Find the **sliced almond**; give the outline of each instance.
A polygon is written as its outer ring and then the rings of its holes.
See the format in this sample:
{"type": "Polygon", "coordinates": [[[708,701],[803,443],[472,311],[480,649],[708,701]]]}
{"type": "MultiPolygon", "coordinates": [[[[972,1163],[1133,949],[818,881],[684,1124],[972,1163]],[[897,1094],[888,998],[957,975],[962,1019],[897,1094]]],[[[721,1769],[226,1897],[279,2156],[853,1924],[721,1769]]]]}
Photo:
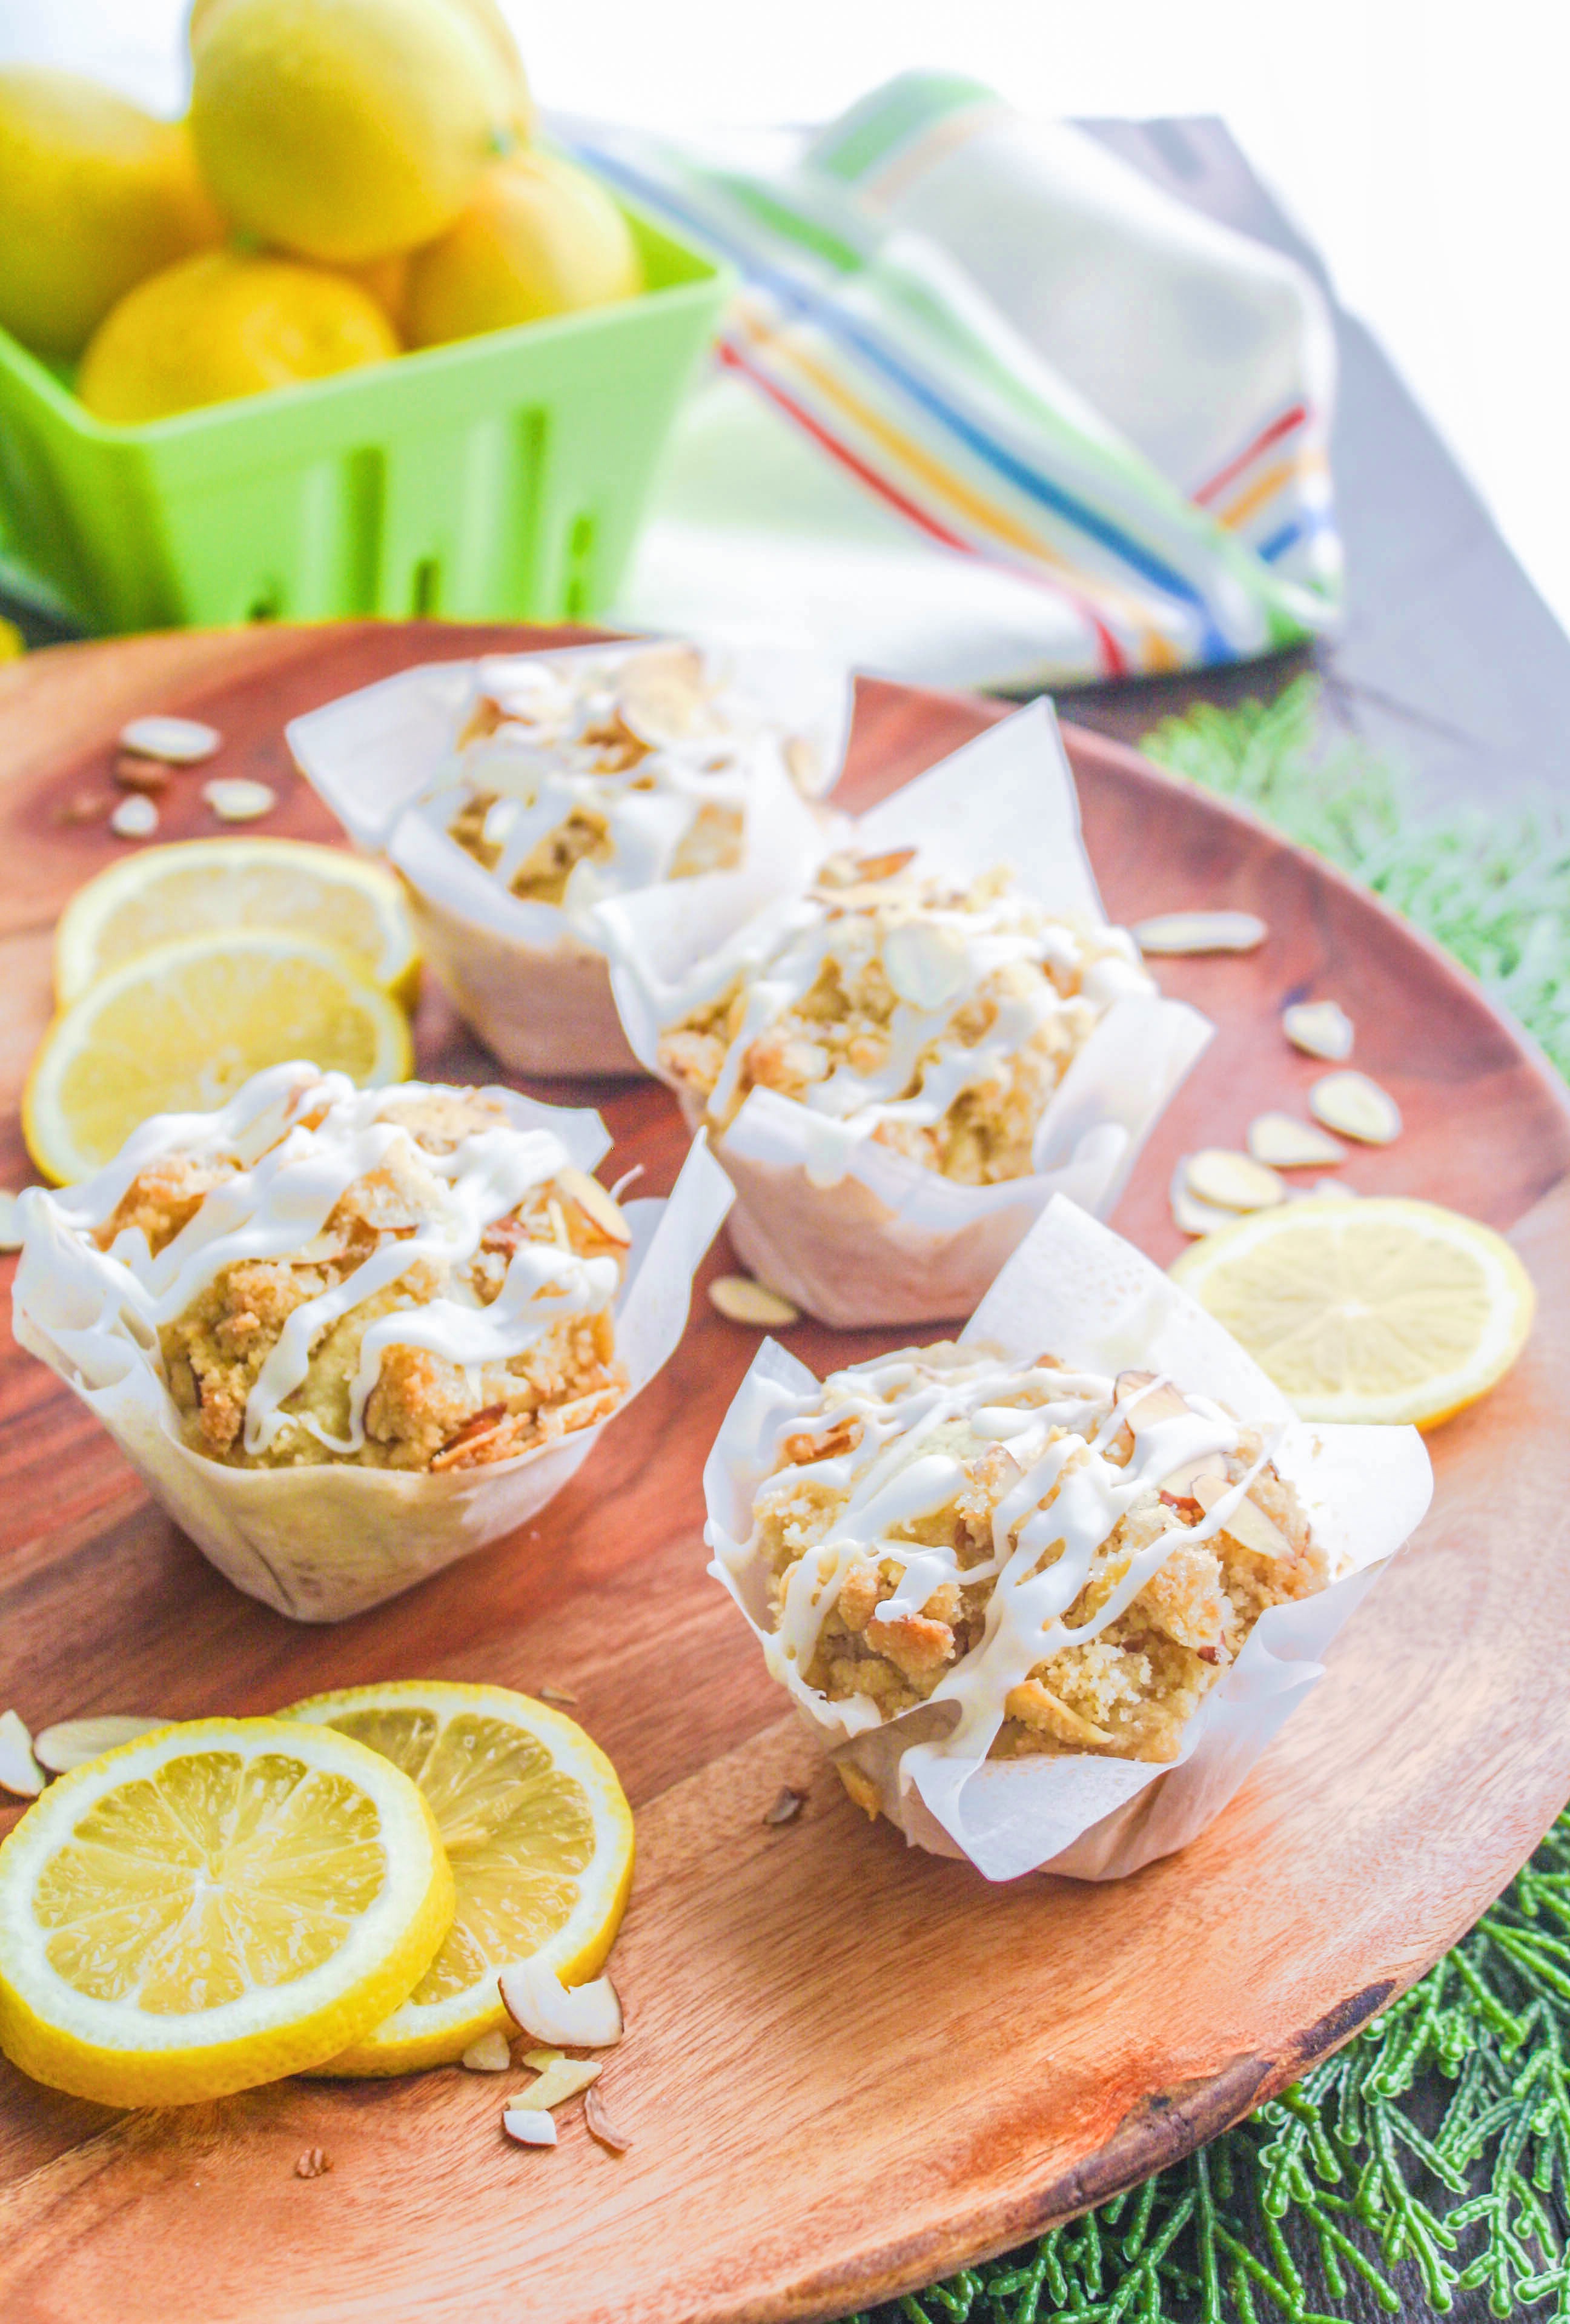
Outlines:
{"type": "Polygon", "coordinates": [[[503,2128],[507,2135],[517,2143],[531,2146],[555,2146],[558,2143],[558,2132],[554,2118],[548,2110],[510,2107],[503,2109],[502,2116],[503,2128]]]}
{"type": "Polygon", "coordinates": [[[789,1300],[746,1277],[727,1275],[716,1277],[708,1286],[708,1298],[717,1312],[730,1321],[765,1329],[784,1329],[799,1321],[799,1313],[789,1300]]]}
{"type": "Polygon", "coordinates": [[[217,753],[224,739],[218,731],[200,722],[174,716],[154,715],[134,719],[120,731],[118,741],[122,751],[174,766],[195,765],[217,753]]]}
{"type": "Polygon", "coordinates": [[[1238,1215],[1235,1212],[1201,1202],[1189,1191],[1187,1183],[1185,1157],[1175,1168],[1168,1190],[1168,1197],[1174,1221],[1182,1231],[1192,1236],[1205,1236],[1236,1223],[1238,1215]]]}
{"type": "Polygon", "coordinates": [[[569,1165],[557,1174],[556,1184],[588,1220],[593,1228],[602,1238],[623,1249],[630,1246],[633,1234],[623,1213],[608,1191],[596,1179],[569,1165]]]}
{"type": "Polygon", "coordinates": [[[540,2041],[564,2048],[600,2049],[613,2046],[623,2038],[623,2022],[620,2002],[610,1978],[604,1977],[568,1989],[548,1966],[531,1960],[511,1965],[500,1973],[497,1982],[503,2005],[519,2026],[540,2041]]]}
{"type": "Polygon", "coordinates": [[[627,2152],[633,2144],[633,2139],[617,2126],[606,2113],[599,2087],[594,2087],[588,2092],[585,2099],[584,2118],[586,2128],[598,2143],[617,2153],[627,2152]]]}
{"type": "Polygon", "coordinates": [[[616,692],[622,720],[641,742],[652,745],[681,741],[713,725],[703,715],[708,696],[702,654],[689,644],[660,645],[630,658],[616,677],[616,692]]]}
{"type": "Polygon", "coordinates": [[[1253,1159],[1276,1170],[1334,1165],[1345,1159],[1345,1149],[1324,1130],[1279,1111],[1269,1111],[1255,1118],[1246,1133],[1249,1151],[1253,1159]]]}
{"type": "MultiPolygon", "coordinates": [[[[1275,1523],[1246,1495],[1223,1522],[1222,1528],[1248,1550],[1274,1561],[1291,1556],[1291,1545],[1275,1523]]],[[[1234,1489],[1224,1477],[1199,1476],[1190,1489],[1207,1516],[1222,1498],[1234,1489]]]]}
{"type": "Polygon", "coordinates": [[[44,1790],[46,1776],[34,1757],[29,1731],[14,1709],[7,1709],[0,1717],[0,1788],[22,1797],[35,1797],[44,1790]]]}
{"type": "Polygon", "coordinates": [[[565,1707],[575,1707],[580,1699],[574,1692],[546,1683],[538,1690],[539,1699],[547,1703],[565,1707]]]}
{"type": "Polygon", "coordinates": [[[1187,1191],[1201,1202],[1235,1213],[1252,1212],[1275,1206],[1287,1199],[1288,1189],[1275,1171],[1248,1155],[1222,1148],[1205,1148],[1186,1158],[1185,1179],[1187,1191]]]}
{"type": "Polygon", "coordinates": [[[277,805],[277,795],[268,784],[245,778],[217,778],[203,785],[202,797],[220,821],[237,823],[256,820],[268,814],[277,805]]]}
{"type": "Polygon", "coordinates": [[[294,2175],[300,2180],[311,2180],[327,2174],[332,2168],[331,2160],[326,2150],[319,2146],[305,2151],[297,2158],[294,2167],[294,2175]]]}
{"type": "Polygon", "coordinates": [[[96,1759],[113,1749],[171,1723],[168,1718],[126,1714],[108,1714],[53,1724],[40,1732],[33,1741],[33,1753],[42,1766],[55,1775],[63,1774],[96,1759]]]}
{"type": "Polygon", "coordinates": [[[462,2052],[461,2065],[472,2072],[492,2073],[508,2070],[512,2062],[511,2051],[506,2034],[499,2028],[494,2028],[479,2037],[462,2052]]]}
{"type": "Polygon", "coordinates": [[[1323,1077],[1309,1092],[1308,1103],[1316,1118],[1328,1128],[1365,1144],[1384,1145],[1393,1141],[1402,1132],[1402,1118],[1396,1102],[1377,1083],[1360,1072],[1350,1069],[1323,1077]]]}
{"type": "Polygon", "coordinates": [[[529,2107],[550,2110],[586,2089],[598,2078],[603,2069],[597,2061],[559,2057],[540,2072],[536,2081],[522,2095],[529,2107]]]}
{"type": "Polygon", "coordinates": [[[530,2049],[523,2053],[522,2062],[537,2072],[542,2072],[558,2061],[563,2055],[562,2050],[552,2046],[542,2046],[530,2049]]]}
{"type": "Polygon", "coordinates": [[[1172,955],[1247,952],[1258,947],[1269,935],[1267,925],[1254,915],[1238,910],[1178,912],[1156,916],[1135,924],[1131,932],[1143,954],[1172,955]]]}
{"type": "Polygon", "coordinates": [[[965,991],[972,980],[969,950],[958,930],[929,920],[914,919],[897,924],[882,939],[882,961],[889,982],[899,998],[927,1014],[942,1010],[965,991]]]}
{"type": "Polygon", "coordinates": [[[1178,1389],[1168,1381],[1155,1386],[1156,1376],[1147,1371],[1127,1370],[1119,1375],[1114,1383],[1114,1397],[1119,1406],[1128,1405],[1122,1417],[1135,1438],[1168,1419],[1190,1414],[1191,1408],[1178,1389]]]}
{"type": "Polygon", "coordinates": [[[160,817],[157,807],[152,799],[141,794],[132,794],[121,800],[107,816],[109,826],[120,838],[139,839],[149,837],[158,829],[160,817]]]}
{"type": "Polygon", "coordinates": [[[1288,1041],[1305,1054],[1338,1063],[1351,1055],[1354,1040],[1354,1023],[1336,1002],[1325,1001],[1292,1004],[1282,1012],[1282,1028],[1288,1041]]]}
{"type": "Polygon", "coordinates": [[[773,1802],[765,1812],[762,1820],[765,1826],[781,1826],[794,1821],[799,1816],[807,1796],[805,1793],[788,1785],[782,1787],[773,1802]]]}

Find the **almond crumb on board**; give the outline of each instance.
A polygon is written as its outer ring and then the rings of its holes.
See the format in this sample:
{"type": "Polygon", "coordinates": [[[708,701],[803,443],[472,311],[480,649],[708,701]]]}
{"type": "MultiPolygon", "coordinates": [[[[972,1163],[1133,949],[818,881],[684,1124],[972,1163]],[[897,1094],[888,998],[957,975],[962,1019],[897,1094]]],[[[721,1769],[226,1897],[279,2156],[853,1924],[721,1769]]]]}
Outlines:
{"type": "Polygon", "coordinates": [[[256,820],[269,813],[277,803],[277,795],[268,784],[245,777],[216,778],[203,786],[202,798],[221,821],[239,823],[256,820]]]}
{"type": "Polygon", "coordinates": [[[1255,915],[1233,910],[1177,912],[1156,916],[1135,924],[1130,931],[1143,954],[1175,955],[1247,952],[1261,945],[1269,933],[1266,924],[1255,915]]]}
{"type": "Polygon", "coordinates": [[[196,764],[215,755],[224,740],[220,733],[205,723],[156,713],[132,720],[120,732],[117,742],[123,751],[166,764],[180,766],[196,764]]]}
{"type": "Polygon", "coordinates": [[[725,1320],[762,1328],[783,1329],[799,1320],[799,1311],[787,1298],[749,1277],[736,1275],[723,1275],[713,1279],[707,1287],[710,1303],[725,1320]]]}
{"type": "Polygon", "coordinates": [[[61,825],[79,825],[101,820],[107,816],[115,803],[111,795],[79,790],[56,811],[55,821],[61,825]]]}
{"type": "Polygon", "coordinates": [[[588,2089],[583,2110],[586,2128],[601,2145],[618,2154],[627,2152],[633,2144],[632,2137],[615,2124],[606,2111],[601,2091],[597,2085],[588,2089]]]}
{"type": "Polygon", "coordinates": [[[171,779],[170,769],[159,761],[125,754],[118,759],[113,770],[114,780],[123,789],[133,792],[158,794],[168,788],[171,779]]]}
{"type": "Polygon", "coordinates": [[[570,1707],[577,1705],[579,1697],[570,1690],[552,1685],[547,1684],[540,1687],[538,1691],[539,1699],[550,1704],[570,1707]]]}
{"type": "Polygon", "coordinates": [[[508,2070],[512,2061],[510,2046],[505,2034],[499,2028],[494,2028],[473,2042],[462,2053],[461,2065],[471,2072],[490,2073],[508,2070]]]}
{"type": "Polygon", "coordinates": [[[806,1793],[785,1784],[761,1820],[767,1826],[780,1826],[795,1821],[799,1815],[807,1797],[806,1793]]]}
{"type": "Polygon", "coordinates": [[[114,807],[108,817],[109,825],[117,836],[128,839],[148,838],[157,830],[159,824],[158,809],[151,798],[140,792],[128,794],[114,807]]]}
{"type": "Polygon", "coordinates": [[[310,2180],[325,2175],[332,2169],[331,2158],[323,2147],[316,2146],[303,2152],[297,2159],[294,2165],[294,2175],[300,2180],[310,2180]]]}
{"type": "Polygon", "coordinates": [[[558,2133],[554,2118],[548,2110],[509,2107],[503,2110],[502,2124],[505,2134],[518,2144],[533,2146],[555,2146],[558,2143],[558,2133]]]}

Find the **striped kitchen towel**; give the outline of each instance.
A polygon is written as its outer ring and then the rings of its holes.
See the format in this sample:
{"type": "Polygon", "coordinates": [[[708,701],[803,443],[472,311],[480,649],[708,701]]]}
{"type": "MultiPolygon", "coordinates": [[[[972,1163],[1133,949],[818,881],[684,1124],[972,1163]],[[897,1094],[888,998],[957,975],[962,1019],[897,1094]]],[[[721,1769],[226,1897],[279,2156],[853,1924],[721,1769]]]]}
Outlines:
{"type": "Polygon", "coordinates": [[[1030,120],[971,81],[922,73],[893,80],[817,137],[682,143],[584,121],[556,124],[568,143],[633,201],[732,263],[741,279],[712,377],[689,404],[620,613],[642,626],[787,630],[892,676],[950,684],[1039,685],[1247,659],[1331,628],[1338,612],[1340,560],[1325,451],[1334,373],[1332,328],[1317,288],[1295,263],[1179,204],[1076,128],[1030,120]]]}

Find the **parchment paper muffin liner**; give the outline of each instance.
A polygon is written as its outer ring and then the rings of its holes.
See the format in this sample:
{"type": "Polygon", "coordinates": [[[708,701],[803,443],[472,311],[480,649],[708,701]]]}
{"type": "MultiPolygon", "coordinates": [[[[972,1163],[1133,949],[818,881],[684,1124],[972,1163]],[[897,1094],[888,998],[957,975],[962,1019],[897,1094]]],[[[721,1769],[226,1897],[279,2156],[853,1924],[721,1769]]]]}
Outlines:
{"type": "MultiPolygon", "coordinates": [[[[291,722],[286,738],[305,777],[361,848],[383,853],[403,877],[420,947],[474,1032],[513,1072],[578,1077],[642,1071],[619,1023],[599,935],[586,917],[512,896],[447,831],[456,795],[424,796],[452,757],[455,741],[474,702],[520,661],[620,660],[654,642],[639,639],[544,654],[426,664],[357,691],[291,722]]],[[[733,692],[808,743],[815,765],[814,795],[828,790],[841,770],[851,720],[852,684],[845,668],[799,648],[706,644],[706,661],[733,692]]],[[[825,816],[809,805],[776,750],[761,750],[747,816],[744,862],[735,872],[706,873],[677,883],[684,892],[712,889],[738,918],[808,875],[827,846],[825,816]]]]}
{"type": "MultiPolygon", "coordinates": [[[[608,1420],[500,1463],[430,1474],[328,1463],[286,1469],[233,1469],[190,1448],[144,1325],[121,1305],[106,1264],[65,1222],[59,1198],[31,1189],[18,1210],[24,1243],[13,1292],[17,1341],[52,1368],[108,1429],[156,1500],[235,1586],[297,1620],[328,1623],[365,1610],[522,1525],[543,1508],[591,1454],[608,1420]]],[[[633,1239],[616,1316],[617,1351],[631,1378],[626,1406],[673,1353],[686,1324],[693,1274],[725,1216],[732,1190],[703,1141],[695,1143],[669,1199],[623,1204],[633,1239]]],[[[591,1172],[610,1144],[596,1113],[540,1106],[513,1092],[488,1089],[518,1128],[553,1130],[577,1167],[591,1172]]],[[[68,1190],[78,1204],[88,1189],[68,1190]]]]}
{"type": "Polygon", "coordinates": [[[882,1808],[913,1846],[972,1861],[989,1880],[1011,1879],[1036,1868],[1092,1880],[1119,1877],[1187,1844],[1220,1812],[1321,1675],[1325,1651],[1427,1511],[1433,1479],[1421,1436],[1412,1428],[1299,1423],[1280,1394],[1225,1330],[1131,1246],[1060,1195],[1051,1200],[961,1334],[1027,1364],[1046,1351],[1068,1366],[1109,1374],[1141,1367],[1214,1398],[1248,1422],[1284,1425],[1271,1458],[1293,1485],[1339,1579],[1314,1597],[1269,1608],[1186,1729],[1177,1760],[1159,1764],[1081,1753],[995,1761],[942,1751],[958,1707],[928,1702],[882,1725],[869,1697],[835,1703],[808,1685],[780,1650],[770,1624],[769,1572],[746,1549],[755,1491],[772,1465],[767,1445],[772,1425],[813,1376],[773,1342],[764,1342],[730,1409],[705,1470],[712,1573],[730,1593],[760,1643],[770,1670],[835,1758],[848,1758],[876,1784],[882,1808]]]}
{"type": "MultiPolygon", "coordinates": [[[[806,1105],[776,1091],[754,1087],[727,1129],[708,1123],[716,1152],[738,1191],[729,1229],[738,1253],[758,1277],[821,1321],[841,1327],[900,1326],[969,1314],[1052,1195],[1061,1193],[1102,1217],[1115,1206],[1147,1135],[1213,1034],[1211,1022],[1184,1001],[1129,994],[1109,1006],[1070,1065],[1037,1125],[1031,1176],[982,1187],[961,1185],[867,1137],[843,1157],[844,1175],[827,1185],[817,1162],[827,1122],[806,1105]]],[[[991,729],[856,820],[841,844],[866,853],[917,845],[917,870],[969,879],[1004,862],[1045,911],[1079,925],[1108,926],[1083,842],[1074,782],[1049,703],[1042,699],[991,729]]],[[[597,908],[612,956],[612,983],[630,1045],[645,1067],[658,1074],[660,1033],[683,1013],[683,982],[742,927],[729,897],[694,911],[668,887],[605,902],[597,908]]],[[[701,1096],[677,1085],[690,1127],[706,1120],[701,1096]]]]}

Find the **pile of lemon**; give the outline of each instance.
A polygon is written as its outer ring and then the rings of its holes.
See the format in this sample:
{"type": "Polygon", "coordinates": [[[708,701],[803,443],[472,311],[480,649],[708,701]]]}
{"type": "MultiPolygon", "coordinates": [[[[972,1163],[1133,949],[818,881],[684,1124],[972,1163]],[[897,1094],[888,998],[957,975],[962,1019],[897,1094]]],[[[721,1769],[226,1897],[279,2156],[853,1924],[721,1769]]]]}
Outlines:
{"type": "Polygon", "coordinates": [[[495,1687],[411,1681],[314,1697],[268,1719],[194,1720],[151,1731],[69,1771],[45,1790],[0,1848],[0,2048],[35,2080],[110,2106],[166,2105],[215,2098],[297,2072],[388,2076],[453,2061],[507,2024],[497,1975],[520,1960],[544,1964],[568,1987],[594,1976],[611,1948],[625,1906],[634,1859],[632,1812],[609,1760],[574,1722],[540,1702],[495,1687]]]}
{"type": "Polygon", "coordinates": [[[520,52],[495,0],[196,0],[189,21],[193,89],[187,120],[161,122],[115,93],[67,71],[17,66],[0,70],[0,325],[42,356],[78,364],[77,392],[99,419],[128,425],[385,360],[400,353],[633,296],[643,287],[640,259],[624,217],[594,178],[531,142],[534,115],[520,52]]]}

